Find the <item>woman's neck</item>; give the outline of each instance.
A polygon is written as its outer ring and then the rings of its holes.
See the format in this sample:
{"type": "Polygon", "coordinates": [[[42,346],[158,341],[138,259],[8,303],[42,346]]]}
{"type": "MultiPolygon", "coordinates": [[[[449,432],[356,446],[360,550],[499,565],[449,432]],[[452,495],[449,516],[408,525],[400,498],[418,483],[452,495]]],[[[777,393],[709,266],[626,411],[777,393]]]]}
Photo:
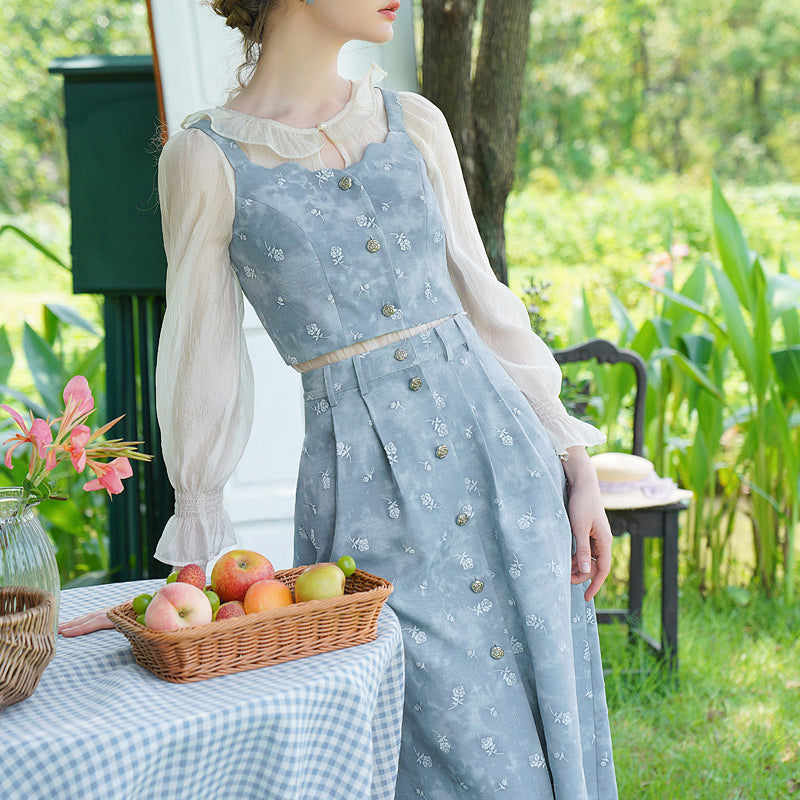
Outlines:
{"type": "Polygon", "coordinates": [[[338,75],[338,54],[343,44],[308,24],[302,13],[289,13],[281,18],[269,32],[263,46],[259,62],[248,85],[230,101],[227,106],[254,116],[277,120],[293,127],[312,127],[336,114],[347,102],[350,96],[352,84],[338,75]]]}

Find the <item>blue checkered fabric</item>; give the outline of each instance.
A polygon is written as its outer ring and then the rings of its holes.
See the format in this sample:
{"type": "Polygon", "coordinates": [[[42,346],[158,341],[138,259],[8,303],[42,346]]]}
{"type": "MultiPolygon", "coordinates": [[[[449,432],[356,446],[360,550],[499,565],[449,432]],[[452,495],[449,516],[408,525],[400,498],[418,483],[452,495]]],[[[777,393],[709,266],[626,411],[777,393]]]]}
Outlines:
{"type": "MultiPolygon", "coordinates": [[[[404,669],[400,627],[392,611],[384,606],[375,642],[297,661],[188,684],[172,684],[161,680],[135,663],[127,640],[114,629],[70,639],[58,637],[56,654],[32,697],[0,712],[0,797],[4,800],[172,800],[191,797],[212,797],[216,800],[359,800],[391,800],[394,796],[402,717],[404,669]]],[[[160,585],[163,581],[141,581],[63,591],[60,619],[70,619],[88,611],[114,605],[160,585]]]]}

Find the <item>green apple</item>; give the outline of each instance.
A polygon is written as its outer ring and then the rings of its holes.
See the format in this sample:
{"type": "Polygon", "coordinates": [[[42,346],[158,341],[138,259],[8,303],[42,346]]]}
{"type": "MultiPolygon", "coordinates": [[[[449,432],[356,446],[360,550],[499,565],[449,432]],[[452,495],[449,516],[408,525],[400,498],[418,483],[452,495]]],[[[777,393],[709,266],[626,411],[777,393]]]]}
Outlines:
{"type": "Polygon", "coordinates": [[[152,599],[151,595],[146,592],[135,597],[132,602],[133,611],[138,615],[143,615],[152,599]]]}
{"type": "Polygon", "coordinates": [[[356,570],[356,563],[353,557],[349,555],[343,555],[338,559],[337,564],[344,573],[346,577],[350,577],[356,570]]]}
{"type": "Polygon", "coordinates": [[[294,589],[296,602],[327,599],[343,595],[345,586],[345,574],[337,564],[326,562],[311,565],[299,575],[295,583],[294,589]]]}

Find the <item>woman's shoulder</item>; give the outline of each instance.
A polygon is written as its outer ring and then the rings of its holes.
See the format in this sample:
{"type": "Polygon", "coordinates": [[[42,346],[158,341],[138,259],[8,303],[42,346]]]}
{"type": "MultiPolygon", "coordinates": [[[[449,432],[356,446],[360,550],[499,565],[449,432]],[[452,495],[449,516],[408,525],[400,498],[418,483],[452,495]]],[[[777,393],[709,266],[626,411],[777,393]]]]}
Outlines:
{"type": "Polygon", "coordinates": [[[419,93],[401,90],[397,92],[407,125],[422,127],[434,131],[448,130],[447,122],[442,111],[431,101],[419,93]]]}
{"type": "Polygon", "coordinates": [[[220,186],[224,184],[227,161],[221,149],[213,139],[197,128],[183,128],[170,135],[163,147],[159,159],[158,168],[160,179],[168,183],[176,183],[197,190],[209,190],[218,191],[220,186]]]}

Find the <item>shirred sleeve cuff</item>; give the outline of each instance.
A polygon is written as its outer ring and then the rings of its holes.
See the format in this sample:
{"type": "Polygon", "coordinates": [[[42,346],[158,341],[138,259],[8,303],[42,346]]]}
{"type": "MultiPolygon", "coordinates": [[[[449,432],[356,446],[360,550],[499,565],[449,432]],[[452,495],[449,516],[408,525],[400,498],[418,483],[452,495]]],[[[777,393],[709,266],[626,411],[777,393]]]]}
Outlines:
{"type": "Polygon", "coordinates": [[[169,520],[165,527],[155,553],[155,557],[164,563],[174,566],[183,566],[189,563],[198,563],[205,564],[216,558],[220,551],[236,544],[236,536],[230,519],[223,506],[223,492],[221,490],[207,493],[176,492],[175,513],[169,520]]]}
{"type": "Polygon", "coordinates": [[[562,403],[557,397],[547,396],[539,396],[533,399],[526,397],[546,431],[558,455],[564,459],[567,455],[567,448],[574,446],[582,446],[587,447],[605,443],[606,437],[600,430],[590,424],[569,415],[562,403]]]}

